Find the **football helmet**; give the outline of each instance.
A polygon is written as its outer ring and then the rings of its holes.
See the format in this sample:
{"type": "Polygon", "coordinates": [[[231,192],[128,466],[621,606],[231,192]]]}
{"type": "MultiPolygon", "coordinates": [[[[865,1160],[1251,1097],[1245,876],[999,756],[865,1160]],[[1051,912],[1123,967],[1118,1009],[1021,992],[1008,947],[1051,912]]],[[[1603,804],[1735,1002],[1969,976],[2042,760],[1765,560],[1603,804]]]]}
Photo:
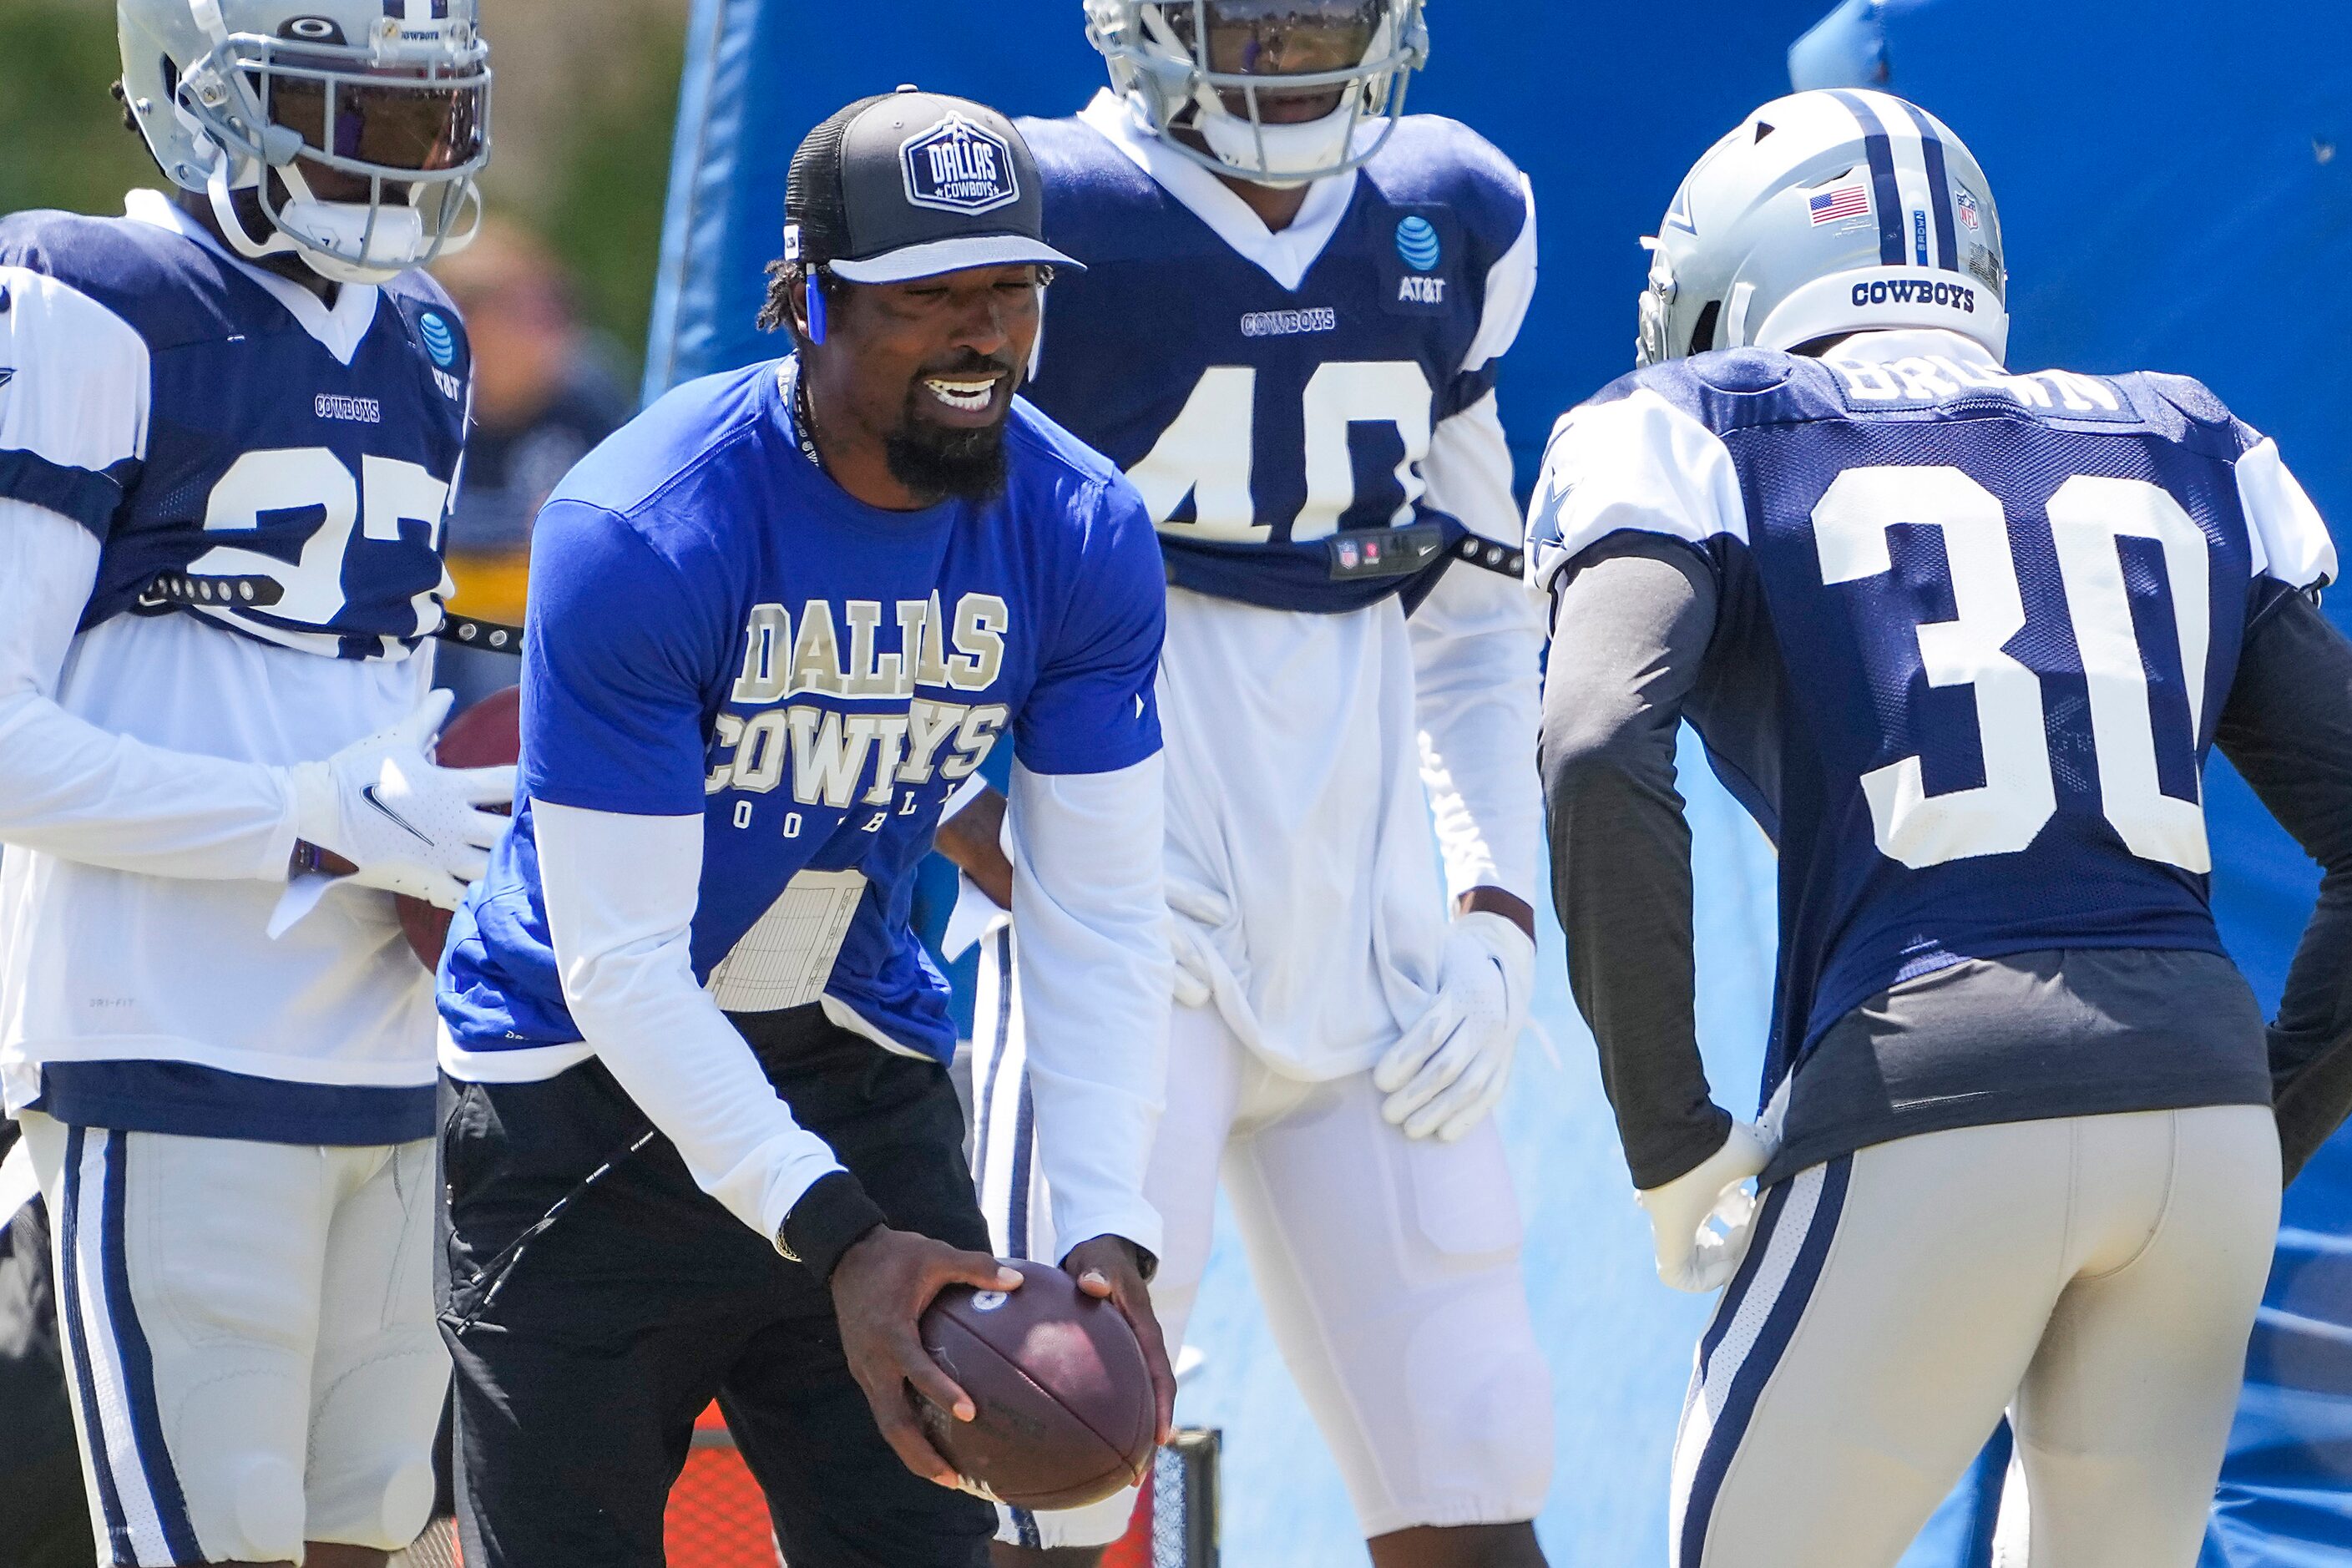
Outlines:
{"type": "Polygon", "coordinates": [[[1358,167],[1375,154],[1402,114],[1408,79],[1429,57],[1423,0],[1084,0],[1088,39],[1106,58],[1113,89],[1160,142],[1214,172],[1268,185],[1298,185],[1358,167]],[[1380,135],[1360,145],[1356,132],[1379,121],[1380,135]],[[1197,132],[1207,151],[1174,134],[1183,129],[1197,132]]]}
{"type": "Polygon", "coordinates": [[[1790,95],[1763,105],[1710,149],[1685,176],[1649,247],[1653,264],[1640,304],[1636,363],[1647,364],[1715,349],[1748,345],[1786,350],[1828,336],[1879,328],[1936,326],[1968,335],[2003,360],[2007,343],[2006,277],[1997,210],[1980,167],[1964,144],[1933,115],[1889,93],[1857,89],[1819,89],[1790,95]]]}
{"type": "Polygon", "coordinates": [[[377,283],[468,242],[480,217],[476,179],[489,154],[488,47],[477,30],[477,0],[118,0],[123,100],[160,167],[180,187],[207,193],[225,236],[247,258],[293,252],[319,274],[339,282],[377,283]],[[255,235],[232,197],[253,190],[269,229],[255,235]]]}

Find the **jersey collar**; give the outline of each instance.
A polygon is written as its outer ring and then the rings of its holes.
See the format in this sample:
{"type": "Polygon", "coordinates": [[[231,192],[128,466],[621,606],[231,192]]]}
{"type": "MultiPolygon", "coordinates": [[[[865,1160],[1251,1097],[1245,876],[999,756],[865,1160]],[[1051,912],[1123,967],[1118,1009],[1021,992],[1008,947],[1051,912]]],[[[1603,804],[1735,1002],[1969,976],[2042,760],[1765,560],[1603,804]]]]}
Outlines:
{"type": "Polygon", "coordinates": [[[1103,136],[1242,257],[1261,268],[1286,289],[1295,291],[1328,246],[1351,203],[1359,175],[1355,170],[1313,182],[1299,215],[1286,229],[1273,232],[1216,174],[1171,151],[1134,121],[1122,100],[1104,88],[1077,117],[1103,136]]]}
{"type": "Polygon", "coordinates": [[[374,319],[381,291],[373,284],[341,284],[333,308],[328,307],[315,293],[236,257],[161,192],[141,187],[125,195],[125,214],[128,218],[170,230],[200,246],[244,274],[281,303],[305,331],[343,365],[350,365],[374,319]]]}
{"type": "Polygon", "coordinates": [[[1979,342],[1957,332],[1931,328],[1870,330],[1848,336],[1822,356],[1824,360],[1878,365],[1902,358],[1935,356],[1950,360],[1969,371],[1997,376],[2008,374],[2002,364],[1979,342]]]}

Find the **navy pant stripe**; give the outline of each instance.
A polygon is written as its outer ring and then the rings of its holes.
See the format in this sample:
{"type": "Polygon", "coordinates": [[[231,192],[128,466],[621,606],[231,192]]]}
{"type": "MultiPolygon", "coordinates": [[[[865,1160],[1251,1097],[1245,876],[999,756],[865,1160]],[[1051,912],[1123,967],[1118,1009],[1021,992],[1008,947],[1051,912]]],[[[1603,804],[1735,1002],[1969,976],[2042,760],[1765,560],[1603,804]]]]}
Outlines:
{"type": "Polygon", "coordinates": [[[1962,271],[1954,226],[1952,195],[1944,149],[1930,121],[1922,110],[1906,101],[1905,106],[1919,132],[1929,192],[1929,203],[1940,266],[1947,270],[1962,271]]]}
{"type": "Polygon", "coordinates": [[[1748,1248],[1702,1340],[1697,1356],[1697,1375],[1703,1380],[1708,1363],[1737,1316],[1769,1248],[1772,1237],[1785,1207],[1791,1183],[1784,1181],[1775,1184],[1763,1199],[1762,1207],[1751,1235],[1748,1248]]]}
{"type": "Polygon", "coordinates": [[[189,1520],[184,1496],[163,1432],[150,1348],[140,1324],[128,1278],[126,1237],[126,1134],[110,1133],[104,1152],[103,1264],[108,1307],[130,1405],[133,1440],[165,1540],[175,1563],[193,1563],[205,1561],[189,1520]]]}
{"type": "MultiPolygon", "coordinates": [[[[1814,1211],[1788,1276],[1752,1348],[1736,1373],[1722,1411],[1711,1429],[1696,1470],[1685,1506],[1681,1539],[1681,1568],[1698,1568],[1703,1559],[1713,1507],[1762,1393],[1802,1320],[1835,1236],[1850,1177],[1852,1155],[1827,1163],[1814,1211]]],[[[1750,1248],[1749,1258],[1760,1256],[1760,1247],[1750,1248]]]]}
{"type": "Polygon", "coordinates": [[[1902,200],[1896,182],[1891,139],[1876,112],[1857,93],[1833,89],[1833,96],[1854,115],[1863,131],[1866,158],[1874,189],[1874,205],[1877,215],[1883,264],[1898,266],[1906,263],[1902,220],[1902,200]]]}
{"type": "Polygon", "coordinates": [[[984,1080],[977,1088],[973,1169],[983,1173],[987,1171],[998,1077],[1011,1047],[1011,1022],[1013,978],[1010,949],[1011,932],[1008,927],[984,935],[981,963],[993,969],[998,977],[998,1003],[992,1024],[991,1047],[984,1080]]]}
{"type": "Polygon", "coordinates": [[[1008,1236],[1013,1257],[1025,1259],[1032,1256],[1031,1226],[1033,1201],[1031,1187],[1034,1150],[1034,1098],[1032,1083],[1024,1061],[1019,1086],[1009,1198],[1008,1236]]]}
{"type": "Polygon", "coordinates": [[[90,1356],[91,1350],[84,1314],[79,1250],[85,1128],[70,1124],[67,1134],[61,1209],[58,1224],[60,1319],[68,1337],[85,1426],[85,1441],[109,1533],[111,1556],[117,1563],[136,1563],[137,1555],[112,1470],[90,1356]]]}

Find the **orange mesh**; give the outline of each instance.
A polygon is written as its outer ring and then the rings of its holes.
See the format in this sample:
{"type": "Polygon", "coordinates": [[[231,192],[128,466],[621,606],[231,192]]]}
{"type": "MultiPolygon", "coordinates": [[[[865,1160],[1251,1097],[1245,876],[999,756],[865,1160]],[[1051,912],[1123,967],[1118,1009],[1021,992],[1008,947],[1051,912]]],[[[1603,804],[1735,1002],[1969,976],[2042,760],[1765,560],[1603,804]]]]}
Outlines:
{"type": "Polygon", "coordinates": [[[664,1543],[670,1568],[776,1568],[780,1561],[765,1500],[737,1450],[715,1404],[698,1420],[694,1446],[668,1499],[664,1543]]]}
{"type": "Polygon", "coordinates": [[[1101,1561],[1101,1568],[1155,1568],[1153,1521],[1153,1500],[1157,1478],[1156,1470],[1145,1477],[1126,1534],[1107,1549],[1101,1561]]]}
{"type": "MultiPolygon", "coordinates": [[[[782,1568],[764,1499],[738,1452],[715,1404],[698,1420],[693,1447],[668,1500],[665,1526],[665,1548],[669,1568],[782,1568]]],[[[1176,1540],[1156,1542],[1153,1500],[1160,1475],[1176,1455],[1165,1450],[1141,1489],[1127,1534],[1107,1550],[1101,1568],[1208,1567],[1176,1540]]],[[[394,1558],[394,1568],[437,1568],[444,1561],[462,1568],[454,1531],[440,1522],[408,1554],[394,1558]]],[[[1208,1437],[1208,1486],[1213,1489],[1214,1437],[1208,1437]]],[[[1211,1546],[1206,1563],[1215,1561],[1211,1546]]]]}

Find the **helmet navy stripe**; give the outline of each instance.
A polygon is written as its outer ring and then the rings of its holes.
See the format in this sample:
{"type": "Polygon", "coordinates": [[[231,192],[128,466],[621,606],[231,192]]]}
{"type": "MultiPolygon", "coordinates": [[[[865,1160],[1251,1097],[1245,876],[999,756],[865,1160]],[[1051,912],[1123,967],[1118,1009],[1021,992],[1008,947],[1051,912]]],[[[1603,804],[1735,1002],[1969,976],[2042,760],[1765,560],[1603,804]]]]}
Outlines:
{"type": "Polygon", "coordinates": [[[1857,93],[1833,89],[1831,94],[1854,115],[1864,134],[1865,154],[1874,188],[1874,203],[1878,221],[1883,264],[1903,266],[1906,258],[1901,216],[1903,204],[1896,183],[1891,139],[1877,113],[1857,93]]]}
{"type": "Polygon", "coordinates": [[[1932,123],[1924,111],[1906,100],[1901,101],[1918,130],[1928,184],[1936,242],[1942,268],[1958,272],[1961,269],[1953,216],[1953,202],[1944,150],[1932,123]]]}

